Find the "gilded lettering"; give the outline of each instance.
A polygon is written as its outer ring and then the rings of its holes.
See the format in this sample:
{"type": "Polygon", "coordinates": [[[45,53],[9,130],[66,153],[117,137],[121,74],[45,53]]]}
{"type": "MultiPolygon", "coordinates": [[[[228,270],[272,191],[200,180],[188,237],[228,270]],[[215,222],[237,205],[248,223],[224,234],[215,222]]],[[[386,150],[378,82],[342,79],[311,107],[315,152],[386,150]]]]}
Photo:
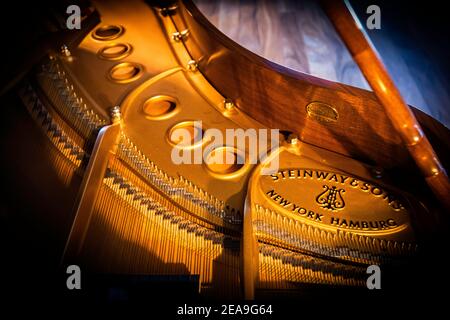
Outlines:
{"type": "Polygon", "coordinates": [[[352,179],[350,183],[351,186],[354,187],[358,187],[359,184],[357,179],[352,179]]]}
{"type": "Polygon", "coordinates": [[[352,228],[360,228],[360,222],[358,221],[355,222],[351,220],[350,221],[349,227],[352,228]]]}
{"type": "Polygon", "coordinates": [[[370,228],[374,229],[378,229],[379,228],[378,221],[371,221],[369,222],[370,228]]]}
{"type": "Polygon", "coordinates": [[[277,194],[273,189],[269,191],[265,194],[268,195],[271,197],[272,197],[277,194]]]}
{"type": "Polygon", "coordinates": [[[293,170],[289,170],[288,173],[289,178],[295,178],[295,171],[293,170]]]}
{"type": "Polygon", "coordinates": [[[338,179],[336,174],[333,174],[329,179],[330,181],[333,180],[336,182],[338,182],[338,179]]]}
{"type": "Polygon", "coordinates": [[[378,196],[382,194],[383,193],[383,189],[382,191],[379,187],[373,186],[372,185],[371,192],[372,194],[376,196],[378,196]]]}
{"type": "Polygon", "coordinates": [[[280,206],[281,205],[285,207],[289,205],[290,205],[290,203],[287,199],[281,198],[280,202],[280,206]]]}
{"type": "Polygon", "coordinates": [[[386,221],[388,225],[392,227],[397,226],[397,223],[391,218],[386,221]]]}
{"type": "Polygon", "coordinates": [[[340,220],[339,218],[331,217],[331,221],[330,224],[335,224],[339,226],[339,220],[340,220]]]}
{"type": "Polygon", "coordinates": [[[361,190],[366,191],[368,191],[370,189],[370,185],[368,183],[364,182],[361,187],[361,190]]]}
{"type": "Polygon", "coordinates": [[[327,178],[329,173],[324,172],[320,171],[316,171],[315,170],[317,179],[325,179],[327,178]]]}
{"type": "Polygon", "coordinates": [[[303,173],[303,177],[306,178],[306,176],[309,176],[311,179],[313,176],[312,170],[304,170],[303,173]]]}

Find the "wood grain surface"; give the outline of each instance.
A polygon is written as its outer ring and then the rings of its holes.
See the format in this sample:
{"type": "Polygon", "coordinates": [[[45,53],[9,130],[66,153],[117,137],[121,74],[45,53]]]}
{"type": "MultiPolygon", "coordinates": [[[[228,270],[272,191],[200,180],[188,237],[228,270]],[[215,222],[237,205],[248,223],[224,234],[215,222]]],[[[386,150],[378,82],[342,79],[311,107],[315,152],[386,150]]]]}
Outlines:
{"type": "MultiPolygon", "coordinates": [[[[350,85],[369,90],[369,86],[317,2],[309,0],[294,1],[288,0],[269,1],[253,0],[195,0],[194,2],[211,23],[233,40],[256,54],[280,65],[325,79],[350,85]]],[[[406,19],[409,11],[396,12],[392,10],[387,1],[357,2],[353,1],[355,9],[358,5],[363,9],[372,2],[380,4],[382,26],[381,30],[366,30],[380,53],[393,79],[407,103],[414,106],[432,116],[450,128],[450,107],[449,80],[441,66],[441,61],[427,45],[416,43],[415,35],[421,32],[420,25],[408,25],[409,20],[405,20],[401,31],[393,20],[406,19]]],[[[360,21],[369,16],[365,11],[359,10],[360,21]]],[[[433,30],[433,32],[445,37],[445,30],[433,30]]]]}
{"type": "MultiPolygon", "coordinates": [[[[197,60],[200,71],[225,97],[233,99],[239,108],[268,127],[291,131],[297,133],[302,141],[375,165],[387,168],[413,168],[411,158],[379,102],[372,92],[354,87],[316,77],[287,68],[259,56],[239,45],[212,25],[191,1],[180,3],[180,13],[172,17],[179,31],[189,27],[190,35],[185,44],[192,57],[197,60]],[[337,121],[319,121],[307,114],[307,105],[316,101],[328,104],[338,114],[337,121]]],[[[421,117],[432,122],[432,128],[435,121],[428,117],[421,117]]],[[[439,136],[438,141],[447,141],[445,137],[439,136]]],[[[428,124],[422,123],[427,131],[428,124]]],[[[444,126],[436,124],[439,128],[444,126]]]]}

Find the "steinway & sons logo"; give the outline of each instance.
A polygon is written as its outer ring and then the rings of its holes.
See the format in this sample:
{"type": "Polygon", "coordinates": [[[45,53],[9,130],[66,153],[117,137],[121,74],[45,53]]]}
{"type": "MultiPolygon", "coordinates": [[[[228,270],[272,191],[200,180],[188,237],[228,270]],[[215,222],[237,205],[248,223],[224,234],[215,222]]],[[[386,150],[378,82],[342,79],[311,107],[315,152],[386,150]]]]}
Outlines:
{"type": "Polygon", "coordinates": [[[322,185],[325,190],[316,197],[316,201],[322,208],[329,209],[335,211],[339,209],[343,209],[345,207],[345,203],[343,197],[342,198],[342,193],[346,193],[344,189],[339,189],[334,186],[322,185]]]}
{"type": "Polygon", "coordinates": [[[294,169],[281,169],[272,175],[260,177],[260,187],[270,205],[279,211],[287,213],[299,219],[306,219],[314,223],[324,224],[334,228],[364,231],[384,231],[390,229],[395,229],[409,224],[409,216],[400,197],[385,188],[349,175],[321,170],[296,168],[294,169]]]}

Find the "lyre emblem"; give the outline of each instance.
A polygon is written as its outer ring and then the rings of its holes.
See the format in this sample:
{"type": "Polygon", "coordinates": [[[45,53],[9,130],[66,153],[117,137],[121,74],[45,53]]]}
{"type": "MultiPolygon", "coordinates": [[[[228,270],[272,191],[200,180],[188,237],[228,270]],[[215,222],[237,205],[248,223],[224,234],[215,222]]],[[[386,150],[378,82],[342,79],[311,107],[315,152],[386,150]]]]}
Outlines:
{"type": "Polygon", "coordinates": [[[323,185],[324,191],[317,196],[316,198],[316,202],[322,207],[326,209],[335,210],[341,209],[345,207],[345,203],[343,197],[342,198],[342,193],[346,193],[344,189],[338,189],[334,186],[330,187],[326,185],[323,185]]]}

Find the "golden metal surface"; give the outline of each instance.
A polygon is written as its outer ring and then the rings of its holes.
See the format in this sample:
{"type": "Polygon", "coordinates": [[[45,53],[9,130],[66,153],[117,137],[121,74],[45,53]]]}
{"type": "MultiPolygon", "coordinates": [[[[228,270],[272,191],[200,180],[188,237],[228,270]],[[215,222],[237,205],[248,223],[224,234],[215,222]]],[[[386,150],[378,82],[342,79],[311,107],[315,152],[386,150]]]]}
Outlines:
{"type": "MultiPolygon", "coordinates": [[[[409,213],[405,207],[404,201],[397,195],[379,186],[356,177],[339,172],[318,168],[311,167],[311,162],[299,160],[286,167],[282,166],[276,173],[269,176],[261,176],[258,181],[260,190],[261,205],[282,213],[288,217],[310,223],[326,230],[334,230],[339,229],[352,231],[359,234],[386,235],[400,232],[409,226],[409,213]]],[[[282,157],[283,162],[286,157],[282,157]]]]}
{"type": "Polygon", "coordinates": [[[244,289],[244,296],[249,299],[255,298],[255,290],[282,288],[286,290],[295,290],[295,283],[330,283],[351,286],[364,286],[364,265],[384,263],[413,256],[417,249],[417,238],[411,222],[419,205],[411,206],[415,199],[397,190],[393,190],[386,185],[382,179],[372,177],[373,169],[354,160],[346,159],[319,148],[298,142],[293,144],[291,138],[253,171],[249,186],[245,208],[243,229],[244,289]],[[279,157],[279,170],[269,175],[262,175],[261,170],[270,163],[275,157],[279,157]],[[342,270],[343,274],[336,274],[335,270],[342,270]],[[305,265],[308,260],[309,268],[305,265]]]}
{"type": "MultiPolygon", "coordinates": [[[[103,271],[130,272],[128,261],[124,260],[117,261],[112,251],[106,250],[101,259],[89,258],[93,249],[106,238],[111,246],[122,248],[122,240],[134,244],[146,252],[141,261],[149,261],[144,266],[135,261],[132,269],[139,272],[174,273],[178,274],[187,272],[179,268],[171,268],[169,264],[184,264],[190,273],[200,274],[200,289],[204,292],[214,291],[218,295],[239,290],[239,237],[243,205],[248,175],[252,166],[248,164],[240,165],[236,171],[231,168],[223,170],[201,164],[175,165],[171,159],[171,152],[176,141],[170,141],[172,129],[191,124],[190,119],[200,120],[204,129],[213,128],[220,130],[225,135],[225,130],[231,128],[260,127],[257,123],[237,110],[229,110],[223,103],[226,99],[213,89],[202,76],[188,65],[189,59],[182,63],[178,63],[166,41],[171,41],[171,32],[155,33],[159,28],[153,28],[149,37],[157,40],[149,50],[167,50],[160,55],[161,59],[167,61],[166,68],[163,61],[149,61],[145,58],[140,39],[142,32],[158,22],[152,17],[141,21],[142,27],[138,29],[139,19],[130,26],[104,9],[102,17],[105,24],[123,25],[126,31],[114,40],[129,44],[134,49],[126,56],[127,62],[120,58],[118,64],[99,57],[98,53],[119,43],[85,37],[79,48],[74,49],[75,58],[71,60],[60,60],[56,62],[69,80],[99,114],[105,114],[113,104],[121,107],[120,141],[94,148],[81,191],[77,215],[67,246],[66,259],[76,257],[89,260],[92,268],[103,271]],[[122,66],[142,66],[140,79],[112,79],[111,72],[122,66]],[[96,73],[86,70],[87,65],[97,65],[96,73]],[[113,83],[119,80],[120,87],[113,83]],[[117,152],[112,152],[117,144],[117,152]]],[[[131,255],[138,255],[138,250],[128,246],[125,250],[131,255]]],[[[235,150],[240,157],[246,157],[242,150],[235,150]]],[[[119,126],[113,125],[115,138],[119,126]]],[[[71,118],[84,117],[84,112],[71,118]]],[[[146,6],[145,15],[152,11],[146,6]]],[[[212,151],[219,152],[221,145],[212,151]]],[[[132,6],[141,6],[136,2],[132,6]]]]}

